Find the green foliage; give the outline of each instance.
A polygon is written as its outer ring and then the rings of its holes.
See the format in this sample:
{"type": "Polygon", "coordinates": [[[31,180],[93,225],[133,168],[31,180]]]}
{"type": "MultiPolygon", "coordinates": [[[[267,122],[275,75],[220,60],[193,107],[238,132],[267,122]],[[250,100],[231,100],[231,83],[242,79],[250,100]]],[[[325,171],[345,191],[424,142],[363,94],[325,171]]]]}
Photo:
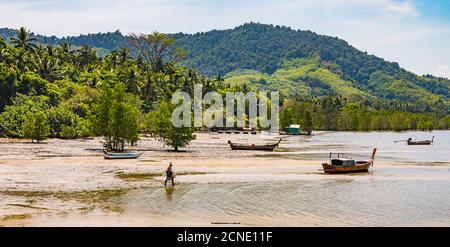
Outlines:
{"type": "Polygon", "coordinates": [[[241,90],[243,86],[253,90],[272,91],[276,91],[280,92],[281,99],[294,99],[311,98],[334,95],[338,95],[347,100],[355,102],[372,104],[377,101],[385,105],[389,102],[396,101],[395,106],[398,110],[404,110],[421,112],[428,111],[442,111],[446,113],[450,112],[450,103],[449,99],[442,95],[438,95],[428,91],[423,87],[402,79],[398,80],[393,77],[381,72],[375,72],[370,78],[367,90],[363,91],[362,89],[358,88],[358,84],[341,78],[339,69],[336,64],[322,61],[316,56],[311,57],[284,61],[283,65],[271,75],[252,70],[240,70],[229,73],[225,77],[225,83],[230,86],[241,90]]]}
{"type": "Polygon", "coordinates": [[[62,126],[60,133],[60,137],[64,139],[72,139],[77,137],[77,132],[75,128],[76,127],[70,126],[62,126]]]}
{"type": "Polygon", "coordinates": [[[11,103],[11,101],[15,94],[19,86],[18,73],[13,67],[8,67],[0,63],[0,111],[7,105],[11,103]]]}
{"type": "Polygon", "coordinates": [[[39,143],[44,140],[46,140],[50,133],[50,127],[48,124],[45,114],[42,112],[38,112],[34,113],[28,112],[25,116],[25,121],[22,126],[22,129],[23,137],[32,139],[32,141],[36,140],[38,144],[39,143]]]}
{"type": "Polygon", "coordinates": [[[5,135],[12,137],[18,137],[22,136],[22,126],[26,119],[26,114],[30,112],[34,114],[38,112],[44,112],[49,109],[48,101],[48,97],[44,96],[29,96],[21,94],[17,94],[13,101],[11,105],[6,106],[4,111],[0,115],[0,131],[5,135]]]}
{"type": "Polygon", "coordinates": [[[302,130],[307,132],[311,132],[313,129],[313,125],[311,111],[309,109],[305,109],[302,120],[300,122],[301,127],[302,125],[302,130]]]}
{"type": "Polygon", "coordinates": [[[23,27],[21,27],[17,32],[17,36],[11,38],[11,44],[12,44],[17,48],[21,48],[25,50],[34,52],[37,47],[36,43],[37,39],[36,38],[31,36],[29,30],[27,30],[23,27]]]}
{"type": "Polygon", "coordinates": [[[167,145],[173,147],[176,152],[181,148],[187,146],[191,140],[193,140],[197,137],[194,135],[195,129],[191,127],[185,127],[177,128],[172,125],[171,118],[172,111],[175,109],[175,106],[167,102],[160,102],[155,110],[145,115],[144,125],[147,132],[158,139],[163,142],[167,145]]]}
{"type": "Polygon", "coordinates": [[[343,100],[336,96],[329,96],[327,97],[313,100],[295,101],[290,100],[285,101],[280,113],[280,127],[286,127],[291,124],[300,124],[302,129],[307,130],[312,125],[312,129],[321,130],[363,131],[375,130],[393,130],[398,131],[409,130],[432,130],[436,128],[449,129],[449,115],[440,115],[433,113],[417,113],[395,110],[377,109],[354,102],[343,100]],[[311,125],[310,119],[313,121],[311,125]]]}
{"type": "Polygon", "coordinates": [[[24,28],[17,31],[5,29],[0,30],[0,54],[0,134],[15,137],[23,136],[23,126],[28,112],[45,114],[49,127],[49,137],[76,138],[98,135],[105,136],[110,148],[122,149],[125,143],[137,143],[139,127],[143,126],[153,133],[161,133],[158,137],[169,145],[179,148],[187,144],[194,138],[193,129],[170,129],[168,119],[150,117],[155,113],[165,117],[170,107],[159,102],[169,102],[175,91],[182,90],[193,96],[193,84],[203,84],[203,94],[214,90],[223,95],[227,92],[280,91],[282,107],[280,118],[282,128],[290,124],[300,124],[304,130],[308,128],[326,130],[385,130],[449,128],[449,108],[450,87],[449,80],[428,75],[417,76],[379,58],[360,52],[339,39],[317,35],[311,32],[297,31],[284,27],[250,23],[228,31],[214,31],[192,35],[184,34],[167,35],[158,33],[137,37],[144,49],[125,47],[130,44],[128,39],[119,32],[62,38],[35,35],[24,28]],[[185,55],[181,48],[185,48],[190,54],[184,61],[185,55]],[[99,55],[100,49],[108,49],[107,54],[99,55]],[[16,40],[10,44],[5,43],[12,37],[16,40]],[[140,116],[150,112],[143,120],[140,116]],[[197,71],[212,77],[207,78],[197,71]]]}
{"type": "Polygon", "coordinates": [[[94,123],[94,130],[96,134],[104,136],[106,143],[106,147],[111,150],[123,151],[126,143],[135,144],[139,139],[139,109],[129,103],[132,98],[125,93],[125,84],[119,83],[113,88],[105,84],[102,88],[101,96],[99,102],[95,107],[93,123],[94,123]]]}

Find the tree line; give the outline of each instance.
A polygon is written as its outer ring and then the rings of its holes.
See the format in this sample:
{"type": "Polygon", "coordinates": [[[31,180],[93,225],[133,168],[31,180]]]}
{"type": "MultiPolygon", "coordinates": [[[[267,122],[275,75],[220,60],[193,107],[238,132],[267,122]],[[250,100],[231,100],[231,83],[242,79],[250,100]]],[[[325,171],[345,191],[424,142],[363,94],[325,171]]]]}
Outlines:
{"type": "Polygon", "coordinates": [[[366,105],[362,103],[349,101],[339,96],[333,95],[320,98],[298,100],[290,99],[286,100],[280,110],[280,126],[286,127],[292,124],[300,124],[304,130],[350,131],[387,131],[392,130],[396,131],[415,130],[430,131],[434,129],[450,129],[450,117],[448,114],[436,113],[426,113],[387,109],[378,109],[372,105],[366,105]]]}

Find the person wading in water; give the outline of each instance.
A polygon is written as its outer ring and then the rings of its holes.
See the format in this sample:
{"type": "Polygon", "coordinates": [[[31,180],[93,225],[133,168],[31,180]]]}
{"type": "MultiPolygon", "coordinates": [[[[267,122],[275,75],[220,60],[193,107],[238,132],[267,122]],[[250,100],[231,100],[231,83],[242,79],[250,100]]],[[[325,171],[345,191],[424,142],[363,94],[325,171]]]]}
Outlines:
{"type": "Polygon", "coordinates": [[[172,169],[172,163],[171,161],[165,172],[166,174],[165,186],[167,186],[167,181],[170,180],[171,180],[172,184],[173,187],[174,185],[174,177],[172,169]]]}

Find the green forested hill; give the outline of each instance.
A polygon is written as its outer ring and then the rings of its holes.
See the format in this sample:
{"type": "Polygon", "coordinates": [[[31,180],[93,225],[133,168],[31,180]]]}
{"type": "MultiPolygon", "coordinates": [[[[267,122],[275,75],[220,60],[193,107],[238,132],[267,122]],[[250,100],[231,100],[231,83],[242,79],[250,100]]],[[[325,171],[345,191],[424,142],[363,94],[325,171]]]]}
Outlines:
{"type": "MultiPolygon", "coordinates": [[[[352,96],[398,100],[411,103],[416,102],[431,105],[439,104],[440,108],[446,108],[450,99],[450,80],[434,77],[430,75],[418,76],[401,68],[398,64],[357,50],[342,39],[317,34],[310,31],[293,30],[287,27],[252,23],[248,23],[229,30],[214,30],[207,32],[192,34],[179,33],[173,34],[176,38],[176,45],[188,51],[188,57],[183,63],[187,66],[211,77],[227,75],[228,81],[234,81],[245,78],[253,82],[258,78],[270,82],[263,87],[289,92],[305,94],[309,92],[311,96],[329,95],[333,93],[348,97],[352,96]],[[311,63],[312,58],[317,61],[311,63]]],[[[69,43],[77,46],[88,45],[99,48],[98,53],[106,54],[107,51],[116,50],[124,46],[129,46],[128,37],[117,31],[105,33],[92,34],[61,38],[35,35],[43,43],[54,44],[69,43]]],[[[7,40],[16,33],[10,29],[0,29],[0,36],[7,40]]],[[[258,88],[261,83],[255,84],[258,88]]]]}
{"type": "Polygon", "coordinates": [[[373,72],[364,88],[355,86],[355,83],[344,79],[340,76],[340,72],[336,64],[321,61],[319,56],[308,58],[303,58],[285,61],[272,75],[254,70],[238,70],[228,73],[225,77],[225,82],[235,86],[244,86],[254,89],[268,91],[279,91],[283,99],[294,98],[299,98],[318,97],[330,95],[339,95],[351,101],[361,102],[382,99],[388,101],[398,101],[409,102],[415,106],[408,109],[415,111],[432,111],[438,109],[448,109],[449,103],[448,96],[431,92],[424,87],[411,81],[393,76],[381,71],[373,72]]]}
{"type": "MultiPolygon", "coordinates": [[[[179,43],[174,43],[174,36],[157,33],[135,37],[133,41],[139,49],[133,51],[125,47],[118,50],[109,51],[107,46],[116,46],[126,39],[119,32],[60,39],[35,35],[21,27],[8,42],[0,37],[0,136],[17,137],[51,136],[65,138],[86,137],[94,135],[108,135],[114,131],[121,135],[127,135],[131,143],[135,142],[138,131],[154,131],[155,126],[167,126],[157,116],[170,117],[170,108],[167,104],[178,89],[193,94],[195,84],[203,84],[204,92],[215,91],[224,96],[228,92],[280,91],[281,97],[280,126],[284,127],[299,122],[305,129],[336,130],[399,130],[413,129],[430,130],[434,128],[450,129],[449,81],[441,78],[425,77],[414,75],[378,58],[365,55],[347,45],[330,51],[334,58],[326,56],[321,41],[309,41],[305,38],[304,45],[319,46],[297,56],[283,57],[283,53],[268,55],[258,49],[272,50],[289,42],[280,35],[294,32],[320,39],[311,33],[258,24],[248,24],[232,30],[216,31],[194,35],[177,34],[179,43]],[[362,74],[366,67],[357,65],[376,61],[378,67],[365,78],[359,80],[348,74],[343,60],[360,71],[355,74],[362,74]],[[260,44],[250,39],[247,44],[230,43],[229,35],[246,43],[247,30],[260,28],[268,31],[252,33],[252,37],[267,35],[266,41],[260,44]],[[204,68],[233,70],[222,76],[206,77],[197,72],[204,68]],[[129,118],[134,119],[129,131],[122,128],[111,128],[129,118]],[[190,63],[200,56],[205,56],[205,64],[197,67],[190,63]],[[346,50],[357,53],[354,60],[345,60],[346,50]],[[184,60],[186,54],[179,49],[182,43],[190,53],[189,58],[184,60]],[[203,49],[189,49],[187,40],[198,47],[204,43],[203,49]],[[273,68],[263,67],[273,62],[269,57],[279,60],[273,68]],[[277,35],[272,36],[270,30],[276,30],[281,38],[277,40],[277,35]],[[217,64],[213,66],[206,61],[213,61],[215,56],[217,64]],[[106,51],[105,56],[99,56],[99,51],[106,51]],[[214,48],[218,42],[224,48],[214,48]],[[56,46],[54,42],[65,42],[56,46]],[[94,47],[88,44],[99,44],[94,47]]],[[[330,42],[343,43],[338,39],[322,37],[330,42]]],[[[11,30],[2,33],[7,36],[11,30]]]]}

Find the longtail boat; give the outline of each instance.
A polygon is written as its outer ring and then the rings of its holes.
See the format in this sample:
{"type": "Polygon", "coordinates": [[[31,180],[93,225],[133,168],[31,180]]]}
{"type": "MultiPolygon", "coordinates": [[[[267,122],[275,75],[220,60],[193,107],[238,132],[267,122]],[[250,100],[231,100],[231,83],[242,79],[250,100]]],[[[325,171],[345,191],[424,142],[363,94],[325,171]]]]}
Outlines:
{"type": "Polygon", "coordinates": [[[245,150],[272,151],[277,147],[278,147],[281,141],[282,141],[282,137],[277,143],[269,144],[246,144],[232,143],[231,141],[227,141],[230,146],[232,150],[245,150]]]}
{"type": "Polygon", "coordinates": [[[335,174],[340,173],[349,173],[368,172],[370,166],[373,166],[375,154],[377,149],[375,147],[369,160],[367,161],[356,161],[352,159],[346,158],[341,158],[339,154],[338,153],[338,158],[332,158],[333,154],[331,152],[330,155],[330,163],[323,163],[322,165],[325,173],[335,174]]]}
{"type": "Polygon", "coordinates": [[[430,145],[432,144],[434,140],[434,135],[431,140],[423,140],[419,141],[415,140],[413,142],[412,138],[408,138],[407,143],[409,145],[430,145]]]}
{"type": "Polygon", "coordinates": [[[104,150],[104,158],[107,159],[134,159],[139,158],[142,154],[142,152],[109,152],[104,150]]]}

